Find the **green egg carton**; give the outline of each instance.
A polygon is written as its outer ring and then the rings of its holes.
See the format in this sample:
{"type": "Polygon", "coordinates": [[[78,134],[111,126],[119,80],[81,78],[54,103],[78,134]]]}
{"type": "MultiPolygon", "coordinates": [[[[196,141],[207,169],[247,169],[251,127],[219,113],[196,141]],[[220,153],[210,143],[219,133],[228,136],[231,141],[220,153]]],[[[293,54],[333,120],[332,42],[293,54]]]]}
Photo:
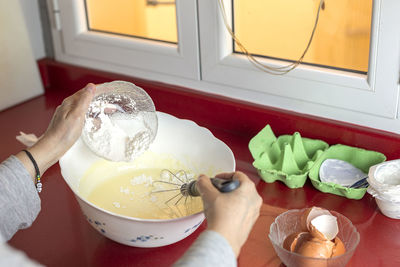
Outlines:
{"type": "Polygon", "coordinates": [[[364,173],[368,174],[369,168],[386,160],[386,156],[382,153],[363,149],[339,144],[330,147],[316,160],[309,172],[309,176],[312,183],[315,188],[322,192],[334,194],[351,199],[361,199],[367,191],[367,188],[352,188],[346,187],[333,183],[325,183],[320,181],[319,174],[320,167],[323,161],[327,159],[338,159],[346,161],[364,172],[364,173]]]}
{"type": "Polygon", "coordinates": [[[314,162],[329,146],[326,142],[319,140],[304,138],[303,139],[297,131],[292,135],[283,135],[276,138],[269,124],[249,141],[249,149],[254,159],[253,166],[257,169],[259,174],[264,181],[270,183],[277,181],[281,181],[291,188],[298,188],[302,187],[307,179],[308,173],[314,162]]]}

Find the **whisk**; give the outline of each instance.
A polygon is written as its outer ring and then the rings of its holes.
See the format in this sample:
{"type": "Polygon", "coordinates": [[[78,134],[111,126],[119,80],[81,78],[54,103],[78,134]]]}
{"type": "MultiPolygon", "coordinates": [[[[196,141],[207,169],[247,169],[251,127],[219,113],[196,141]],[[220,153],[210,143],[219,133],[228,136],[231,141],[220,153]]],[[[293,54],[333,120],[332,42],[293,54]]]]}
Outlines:
{"type": "MultiPolygon", "coordinates": [[[[167,184],[172,186],[174,188],[162,190],[152,191],[152,193],[161,193],[177,191],[177,194],[176,194],[164,202],[166,204],[170,203],[174,200],[177,200],[173,205],[178,205],[180,201],[185,197],[185,204],[188,197],[192,197],[201,196],[197,188],[197,182],[194,178],[190,178],[184,170],[180,170],[175,173],[167,169],[163,169],[160,176],[171,178],[167,181],[161,180],[153,181],[153,185],[159,183],[167,184]]],[[[224,193],[233,191],[240,186],[240,182],[237,180],[230,180],[218,178],[210,178],[212,183],[220,192],[224,193]]]]}

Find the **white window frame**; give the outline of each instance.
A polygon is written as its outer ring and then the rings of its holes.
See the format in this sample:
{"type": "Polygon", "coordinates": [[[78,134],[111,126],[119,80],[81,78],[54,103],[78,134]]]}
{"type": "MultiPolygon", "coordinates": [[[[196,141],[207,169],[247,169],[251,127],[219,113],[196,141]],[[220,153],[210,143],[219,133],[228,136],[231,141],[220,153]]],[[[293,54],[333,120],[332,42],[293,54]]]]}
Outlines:
{"type": "MultiPolygon", "coordinates": [[[[302,65],[286,75],[278,76],[267,74],[253,66],[244,55],[233,53],[232,39],[224,25],[218,4],[218,0],[201,0],[199,4],[200,32],[202,72],[202,77],[205,81],[222,84],[265,93],[265,104],[273,104],[268,101],[267,95],[273,95],[322,105],[390,118],[397,117],[400,46],[399,32],[400,26],[400,1],[392,0],[374,0],[371,36],[370,62],[367,76],[360,74],[307,65],[302,65]]],[[[259,58],[262,63],[278,67],[287,65],[289,63],[276,60],[259,58]]],[[[230,21],[232,16],[231,0],[224,0],[225,7],[230,21]]]]}
{"type": "MultiPolygon", "coordinates": [[[[232,53],[232,40],[224,26],[218,4],[218,0],[176,0],[178,35],[178,45],[137,38],[132,38],[87,31],[83,0],[47,0],[50,7],[50,15],[56,59],[63,62],[181,86],[213,94],[249,102],[351,123],[392,132],[400,133],[399,107],[400,33],[400,0],[374,0],[371,31],[370,58],[368,75],[306,65],[301,65],[293,71],[283,76],[276,76],[264,73],[253,66],[244,55],[232,53]]],[[[288,64],[283,61],[260,58],[264,63],[280,66],[288,64]]],[[[231,0],[224,0],[227,15],[231,17],[231,0]]]]}
{"type": "Polygon", "coordinates": [[[81,60],[86,60],[99,61],[103,63],[117,65],[135,69],[195,79],[199,79],[199,54],[197,24],[197,12],[196,1],[192,0],[177,0],[176,11],[178,44],[174,44],[145,39],[98,32],[88,30],[85,9],[85,4],[83,0],[52,0],[48,2],[50,7],[57,36],[55,42],[61,44],[55,45],[60,49],[56,49],[56,58],[72,63],[78,62],[81,60]]]}

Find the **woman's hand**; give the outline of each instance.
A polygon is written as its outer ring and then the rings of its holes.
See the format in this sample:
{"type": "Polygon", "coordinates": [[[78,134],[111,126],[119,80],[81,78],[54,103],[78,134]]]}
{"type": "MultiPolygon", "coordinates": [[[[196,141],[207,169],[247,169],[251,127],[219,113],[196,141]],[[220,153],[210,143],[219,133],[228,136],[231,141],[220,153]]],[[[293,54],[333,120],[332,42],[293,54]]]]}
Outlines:
{"type": "Polygon", "coordinates": [[[238,256],[242,246],[247,239],[252,228],[259,215],[262,200],[256,191],[254,183],[242,172],[236,172],[234,173],[225,173],[216,176],[220,178],[231,179],[236,179],[240,181],[240,186],[234,191],[227,193],[221,193],[213,186],[209,178],[204,175],[200,176],[197,183],[197,187],[201,195],[203,202],[205,215],[207,220],[208,229],[218,232],[226,238],[230,244],[236,256],[238,256]]]}
{"type": "MultiPolygon", "coordinates": [[[[47,130],[37,143],[28,149],[36,161],[42,174],[51,166],[58,161],[61,156],[74,144],[81,134],[84,123],[85,114],[94,95],[96,86],[90,82],[87,86],[74,94],[66,98],[57,108],[49,125],[47,130]]],[[[26,154],[22,151],[16,155],[22,162],[30,173],[35,177],[35,171],[32,164],[26,154]]]]}

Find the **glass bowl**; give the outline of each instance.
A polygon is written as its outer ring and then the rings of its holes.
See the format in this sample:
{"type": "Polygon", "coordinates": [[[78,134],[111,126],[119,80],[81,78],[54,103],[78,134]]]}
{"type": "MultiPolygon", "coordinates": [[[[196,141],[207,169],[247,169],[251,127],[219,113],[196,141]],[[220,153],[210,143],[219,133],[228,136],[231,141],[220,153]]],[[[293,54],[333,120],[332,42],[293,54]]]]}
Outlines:
{"type": "Polygon", "coordinates": [[[87,146],[96,154],[108,160],[130,162],[149,148],[150,144],[154,141],[157,132],[158,122],[154,104],[149,95],[141,88],[131,83],[123,81],[112,81],[114,82],[104,83],[96,86],[96,94],[88,108],[85,118],[85,124],[82,131],[82,138],[87,146]]]}
{"type": "Polygon", "coordinates": [[[339,230],[338,236],[344,244],[346,249],[345,254],[327,259],[322,259],[307,257],[301,255],[287,250],[283,248],[283,242],[287,236],[295,232],[301,232],[301,225],[300,221],[301,216],[306,209],[299,210],[297,209],[293,209],[285,212],[279,215],[271,225],[270,228],[269,238],[277,254],[283,263],[289,267],[296,266],[325,266],[334,267],[345,266],[351,258],[360,240],[359,234],[356,228],[348,218],[334,211],[330,211],[332,215],[336,216],[338,224],[339,230]]]}

